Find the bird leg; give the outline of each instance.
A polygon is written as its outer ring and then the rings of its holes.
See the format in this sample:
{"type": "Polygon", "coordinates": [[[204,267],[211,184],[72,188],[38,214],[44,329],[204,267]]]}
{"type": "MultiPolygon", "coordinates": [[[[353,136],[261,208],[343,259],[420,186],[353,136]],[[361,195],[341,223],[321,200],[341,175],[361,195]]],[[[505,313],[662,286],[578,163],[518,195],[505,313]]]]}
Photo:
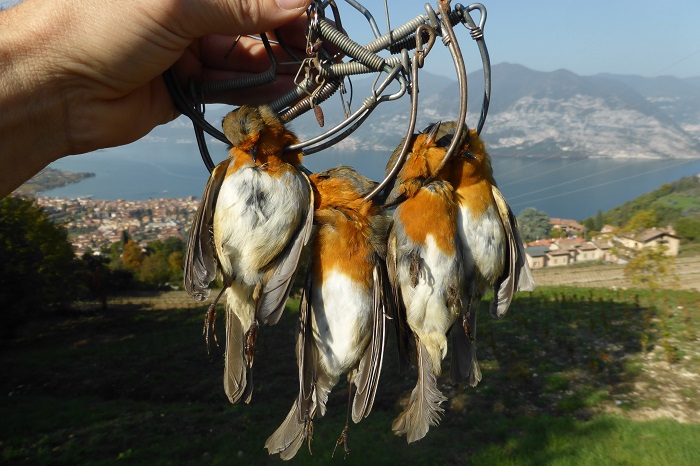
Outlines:
{"type": "Polygon", "coordinates": [[[249,368],[252,368],[254,358],[255,348],[257,337],[257,333],[259,325],[256,318],[254,319],[252,325],[245,334],[244,341],[244,352],[248,369],[249,368]]]}
{"type": "Polygon", "coordinates": [[[474,339],[471,327],[469,323],[471,312],[471,303],[467,311],[463,313],[462,318],[462,325],[466,335],[471,343],[472,341],[473,343],[474,339]]]}
{"type": "Polygon", "coordinates": [[[223,294],[227,287],[224,286],[208,309],[205,315],[204,326],[202,335],[206,338],[205,339],[208,354],[210,354],[210,341],[209,339],[210,333],[213,333],[215,343],[218,348],[219,346],[217,337],[215,324],[216,320],[216,306],[219,300],[223,294]]]}
{"type": "Polygon", "coordinates": [[[304,429],[304,434],[307,441],[308,451],[309,449],[309,454],[312,454],[311,447],[311,443],[313,439],[313,433],[314,429],[313,420],[307,415],[305,422],[304,429]]]}
{"type": "Polygon", "coordinates": [[[333,457],[338,446],[343,445],[345,458],[350,452],[348,438],[349,430],[349,426],[352,404],[352,400],[354,383],[351,382],[349,383],[348,410],[347,408],[346,424],[340,436],[337,441],[333,451],[332,456],[333,457]]]}

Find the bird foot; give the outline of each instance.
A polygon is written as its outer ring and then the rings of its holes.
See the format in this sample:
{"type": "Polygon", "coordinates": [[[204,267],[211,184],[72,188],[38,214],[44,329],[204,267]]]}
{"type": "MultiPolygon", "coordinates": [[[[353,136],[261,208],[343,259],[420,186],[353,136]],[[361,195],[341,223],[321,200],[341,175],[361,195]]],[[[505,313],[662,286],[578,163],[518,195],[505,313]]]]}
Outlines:
{"type": "Polygon", "coordinates": [[[309,419],[306,420],[304,428],[305,432],[305,434],[304,432],[307,441],[307,445],[309,453],[310,454],[312,454],[311,445],[311,443],[313,439],[313,434],[314,428],[313,421],[309,419]]]}
{"type": "Polygon", "coordinates": [[[344,459],[350,452],[348,439],[349,427],[346,423],[346,425],[337,441],[333,451],[332,456],[333,457],[338,446],[343,445],[344,453],[344,459]]]}
{"type": "Polygon", "coordinates": [[[216,323],[216,303],[212,303],[209,307],[205,315],[204,326],[202,335],[206,338],[205,339],[208,354],[210,354],[210,334],[213,334],[214,341],[217,347],[219,347],[218,338],[217,340],[215,321],[216,323]]]}
{"type": "Polygon", "coordinates": [[[258,323],[256,318],[251,326],[245,334],[244,342],[245,342],[244,348],[244,352],[248,368],[251,368],[253,364],[256,342],[257,339],[258,323]]]}
{"type": "Polygon", "coordinates": [[[469,323],[470,313],[472,311],[468,311],[463,314],[462,319],[462,325],[466,335],[468,337],[469,341],[474,341],[474,338],[472,334],[471,327],[469,323]]]}

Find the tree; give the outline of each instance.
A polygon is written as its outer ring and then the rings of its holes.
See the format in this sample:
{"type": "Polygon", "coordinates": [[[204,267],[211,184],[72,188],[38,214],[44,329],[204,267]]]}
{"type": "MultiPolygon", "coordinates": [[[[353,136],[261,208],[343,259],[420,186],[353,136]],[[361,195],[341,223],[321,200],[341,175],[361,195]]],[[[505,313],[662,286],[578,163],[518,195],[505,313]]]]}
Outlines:
{"type": "Polygon", "coordinates": [[[83,255],[81,259],[84,266],[84,281],[91,295],[99,300],[103,310],[107,310],[107,298],[109,286],[109,281],[110,271],[107,267],[108,259],[102,256],[94,255],[92,251],[88,250],[83,255]]]}
{"type": "Polygon", "coordinates": [[[171,275],[171,271],[167,259],[164,259],[162,255],[153,253],[146,256],[143,260],[137,274],[137,277],[139,281],[150,287],[159,288],[169,282],[171,275]]]}
{"type": "Polygon", "coordinates": [[[664,282],[677,282],[677,277],[673,270],[675,263],[675,257],[666,254],[666,247],[662,246],[660,247],[652,247],[639,249],[624,267],[624,275],[632,281],[635,285],[639,285],[649,289],[653,292],[659,289],[664,282]]]}
{"type": "Polygon", "coordinates": [[[44,313],[67,306],[77,297],[79,285],[78,273],[79,265],[64,228],[51,222],[46,212],[32,201],[18,197],[8,196],[0,201],[0,324],[2,337],[10,337],[21,322],[32,316],[38,316],[44,313]]]}
{"type": "Polygon", "coordinates": [[[634,232],[640,230],[654,227],[658,225],[658,220],[656,215],[653,210],[641,210],[636,213],[624,226],[624,230],[630,232],[634,232]]]}
{"type": "Polygon", "coordinates": [[[674,226],[677,235],[681,238],[690,242],[694,242],[700,240],[700,219],[696,218],[682,218],[677,220],[674,226]]]}
{"type": "Polygon", "coordinates": [[[129,239],[124,246],[122,254],[122,263],[124,267],[128,270],[133,272],[137,271],[142,264],[144,259],[144,255],[139,244],[134,241],[133,239],[129,239]]]}
{"type": "Polygon", "coordinates": [[[591,230],[600,231],[601,231],[604,225],[603,214],[601,210],[598,210],[595,217],[593,229],[592,227],[591,230]]]}
{"type": "Polygon", "coordinates": [[[517,218],[520,232],[524,241],[528,242],[540,239],[548,238],[551,230],[550,217],[544,212],[540,211],[532,207],[530,207],[523,210],[517,218]]]}

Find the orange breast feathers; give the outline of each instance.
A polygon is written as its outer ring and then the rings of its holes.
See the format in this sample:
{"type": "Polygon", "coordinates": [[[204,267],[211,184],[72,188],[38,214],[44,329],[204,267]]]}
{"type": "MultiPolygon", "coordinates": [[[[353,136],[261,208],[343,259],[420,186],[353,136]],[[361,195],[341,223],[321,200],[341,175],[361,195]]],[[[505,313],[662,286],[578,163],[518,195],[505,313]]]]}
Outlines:
{"type": "Polygon", "coordinates": [[[371,229],[371,217],[376,214],[377,208],[369,201],[365,201],[342,180],[330,179],[320,184],[314,186],[315,209],[314,220],[317,226],[316,236],[311,250],[314,260],[314,273],[324,277],[333,272],[341,272],[354,281],[369,287],[372,281],[372,266],[371,259],[373,251],[370,243],[371,229]]]}
{"type": "Polygon", "coordinates": [[[425,245],[428,235],[432,236],[438,248],[444,253],[448,255],[454,254],[455,250],[454,242],[457,233],[456,226],[457,205],[454,201],[452,187],[445,183],[440,183],[441,187],[436,192],[427,188],[421,189],[412,197],[404,201],[397,209],[397,219],[402,223],[406,235],[414,242],[425,245]]]}
{"type": "Polygon", "coordinates": [[[490,158],[481,139],[474,130],[470,130],[470,139],[458,152],[470,151],[475,157],[457,155],[452,157],[441,171],[439,178],[448,181],[454,188],[459,205],[468,206],[475,215],[479,215],[494,203],[492,187],[496,185],[493,176],[490,158]]]}
{"type": "Polygon", "coordinates": [[[254,162],[250,152],[245,151],[238,147],[232,147],[230,151],[230,155],[233,159],[233,163],[229,164],[226,177],[237,171],[243,166],[256,165],[273,177],[278,177],[287,170],[291,170],[291,166],[296,166],[301,164],[301,151],[295,151],[285,152],[281,158],[279,153],[264,152],[260,151],[256,152],[256,159],[254,162]]]}

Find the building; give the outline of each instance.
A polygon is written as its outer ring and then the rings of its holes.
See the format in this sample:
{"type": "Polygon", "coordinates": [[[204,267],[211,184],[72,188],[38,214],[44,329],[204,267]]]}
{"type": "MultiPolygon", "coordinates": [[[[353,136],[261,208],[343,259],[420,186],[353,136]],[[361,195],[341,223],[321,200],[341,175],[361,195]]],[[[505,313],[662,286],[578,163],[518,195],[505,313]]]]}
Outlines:
{"type": "Polygon", "coordinates": [[[680,240],[671,228],[653,228],[641,231],[635,234],[607,234],[601,235],[592,241],[586,241],[581,238],[571,238],[540,240],[529,243],[525,249],[526,258],[531,269],[569,265],[573,263],[612,262],[618,263],[627,261],[628,256],[634,255],[634,251],[646,248],[659,247],[665,247],[665,253],[671,257],[679,254],[680,240]]]}
{"type": "Polygon", "coordinates": [[[637,233],[626,233],[616,236],[616,239],[625,247],[632,250],[636,250],[654,247],[665,247],[665,255],[674,256],[678,255],[680,247],[680,238],[675,235],[675,231],[671,228],[653,228],[643,230],[637,233]]]}
{"type": "Polygon", "coordinates": [[[546,267],[547,257],[547,253],[549,252],[549,248],[546,246],[529,246],[525,248],[526,259],[530,268],[533,269],[542,268],[546,267]]]}
{"type": "Polygon", "coordinates": [[[554,218],[550,218],[550,223],[552,230],[557,229],[565,232],[567,237],[576,236],[584,236],[585,227],[581,224],[574,220],[568,219],[554,218]]]}

